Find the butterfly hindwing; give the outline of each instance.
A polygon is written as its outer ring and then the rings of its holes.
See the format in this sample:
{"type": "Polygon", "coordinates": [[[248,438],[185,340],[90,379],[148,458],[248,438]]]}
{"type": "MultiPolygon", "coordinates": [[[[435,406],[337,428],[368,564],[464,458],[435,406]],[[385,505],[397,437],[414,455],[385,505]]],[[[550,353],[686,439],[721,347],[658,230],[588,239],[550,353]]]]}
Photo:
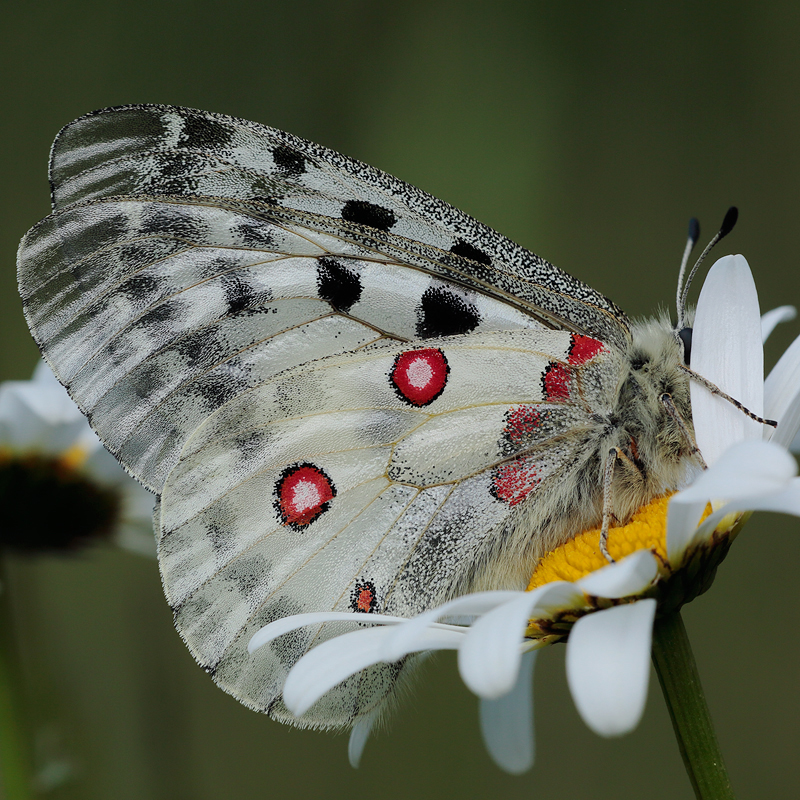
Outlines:
{"type": "MultiPolygon", "coordinates": [[[[557,479],[574,446],[569,431],[581,429],[589,411],[566,400],[587,373],[602,368],[608,351],[599,350],[579,366],[568,363],[574,336],[565,332],[525,331],[477,334],[432,340],[424,347],[385,343],[303,364],[237,396],[209,417],[190,437],[162,492],[159,551],[164,587],[179,631],[197,659],[223,687],[253,707],[282,715],[274,704],[287,671],[287,647],[298,659],[310,646],[344,629],[340,623],[245,654],[247,642],[260,627],[275,618],[310,610],[380,612],[409,616],[442,602],[498,560],[500,548],[517,548],[512,521],[524,498],[557,479]],[[575,387],[543,381],[547,368],[569,370],[575,387]]],[[[299,721],[311,725],[342,725],[370,710],[372,703],[341,690],[299,721]]],[[[387,693],[395,680],[387,675],[377,681],[387,693]]]]}

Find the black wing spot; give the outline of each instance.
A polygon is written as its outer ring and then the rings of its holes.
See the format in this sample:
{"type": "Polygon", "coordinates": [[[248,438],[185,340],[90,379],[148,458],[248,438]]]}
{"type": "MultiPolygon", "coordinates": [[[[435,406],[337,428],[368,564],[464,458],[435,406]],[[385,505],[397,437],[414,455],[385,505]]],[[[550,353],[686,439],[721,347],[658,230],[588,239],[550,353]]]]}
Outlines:
{"type": "Polygon", "coordinates": [[[141,275],[135,275],[119,285],[118,290],[120,294],[134,300],[141,299],[154,294],[159,290],[160,286],[159,280],[155,276],[139,274],[141,275]]]}
{"type": "Polygon", "coordinates": [[[172,377],[165,372],[161,365],[147,362],[143,362],[128,378],[130,390],[137,397],[141,400],[148,401],[157,391],[159,387],[164,385],[172,377]]]}
{"type": "Polygon", "coordinates": [[[474,246],[463,240],[459,239],[450,249],[450,252],[469,259],[486,266],[491,266],[491,259],[486,253],[474,246]]]}
{"type": "Polygon", "coordinates": [[[227,305],[227,313],[230,315],[235,315],[245,310],[254,308],[261,304],[264,298],[262,293],[256,290],[244,280],[238,276],[234,275],[227,275],[223,277],[222,285],[227,305]]]}
{"type": "Polygon", "coordinates": [[[181,301],[174,299],[165,301],[154,307],[141,317],[138,321],[133,324],[133,329],[139,329],[150,330],[163,328],[165,333],[169,332],[169,325],[182,316],[186,309],[181,301]]]}
{"type": "Polygon", "coordinates": [[[321,257],[319,261],[317,279],[319,296],[328,302],[336,309],[346,313],[361,298],[362,288],[360,276],[332,257],[321,257]]]}
{"type": "Polygon", "coordinates": [[[201,171],[202,165],[208,161],[199,157],[194,153],[174,149],[153,154],[146,176],[132,175],[132,179],[136,181],[140,192],[150,194],[197,194],[198,182],[196,175],[201,171]]]}
{"type": "Polygon", "coordinates": [[[418,321],[416,327],[417,335],[421,338],[426,338],[464,334],[474,330],[480,322],[480,315],[476,307],[457,295],[443,287],[429,287],[422,296],[417,312],[418,321]]]}
{"type": "Polygon", "coordinates": [[[229,373],[213,372],[208,374],[193,384],[190,393],[201,401],[208,412],[212,412],[247,388],[246,381],[237,378],[229,373]]]}
{"type": "Polygon", "coordinates": [[[303,174],[306,170],[306,160],[304,156],[290,148],[284,145],[278,145],[271,150],[276,167],[288,176],[297,177],[303,174]]]}
{"type": "Polygon", "coordinates": [[[379,230],[387,231],[396,223],[397,219],[395,215],[391,210],[366,201],[352,200],[344,204],[341,213],[343,220],[375,228],[379,230]]]}
{"type": "Polygon", "coordinates": [[[213,363],[215,358],[219,358],[224,351],[224,342],[220,342],[218,332],[215,328],[203,328],[190,334],[179,341],[175,346],[176,350],[186,360],[186,368],[193,372],[198,369],[206,368],[213,363]]]}
{"type": "Polygon", "coordinates": [[[204,224],[187,210],[165,204],[154,204],[150,206],[145,205],[138,233],[143,236],[154,235],[172,236],[190,241],[197,241],[203,238],[204,224]]]}
{"type": "Polygon", "coordinates": [[[196,149],[216,149],[223,148],[230,143],[233,137],[233,130],[231,126],[208,117],[197,114],[189,114],[183,117],[184,124],[178,139],[178,146],[196,149]]]}
{"type": "MultiPolygon", "coordinates": [[[[271,227],[265,222],[254,219],[246,219],[232,226],[231,230],[231,234],[239,240],[244,246],[259,249],[263,249],[267,250],[275,245],[271,227]]],[[[261,198],[252,198],[257,200],[261,201],[261,198]]]]}

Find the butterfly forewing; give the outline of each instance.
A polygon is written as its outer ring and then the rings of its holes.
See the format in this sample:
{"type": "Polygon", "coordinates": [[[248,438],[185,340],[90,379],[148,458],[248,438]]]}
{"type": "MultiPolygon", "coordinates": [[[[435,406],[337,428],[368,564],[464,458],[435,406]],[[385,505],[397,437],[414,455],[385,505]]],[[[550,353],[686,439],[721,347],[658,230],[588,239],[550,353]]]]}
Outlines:
{"type": "Polygon", "coordinates": [[[123,107],[97,112],[70,123],[57,137],[51,156],[51,180],[54,208],[80,200],[130,194],[220,197],[245,203],[259,197],[280,218],[315,230],[333,221],[332,233],[343,240],[355,239],[385,251],[399,248],[401,263],[420,263],[424,270],[472,285],[553,324],[623,344],[628,337],[627,320],[619,308],[601,294],[455,208],[410,185],[365,164],[282,131],[221,115],[188,109],[156,105],[123,107]]]}
{"type": "Polygon", "coordinates": [[[216,207],[141,200],[128,200],[74,205],[49,217],[27,235],[21,247],[20,285],[30,326],[57,374],[92,421],[105,443],[141,481],[158,492],[186,437],[216,407],[282,369],[335,352],[351,350],[382,337],[413,339],[420,335],[541,326],[530,317],[487,296],[458,287],[398,263],[329,256],[317,243],[266,222],[258,222],[266,250],[252,248],[252,226],[242,233],[242,216],[216,207]]]}

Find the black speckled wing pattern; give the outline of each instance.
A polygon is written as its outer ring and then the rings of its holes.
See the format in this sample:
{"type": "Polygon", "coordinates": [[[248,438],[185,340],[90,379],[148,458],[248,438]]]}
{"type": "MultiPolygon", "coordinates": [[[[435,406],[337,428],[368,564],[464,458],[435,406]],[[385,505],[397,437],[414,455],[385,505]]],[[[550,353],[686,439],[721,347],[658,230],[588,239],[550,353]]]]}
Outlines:
{"type": "Polygon", "coordinates": [[[569,468],[574,440],[592,409],[580,386],[601,386],[630,338],[626,316],[605,297],[456,209],[374,168],[278,130],[220,115],[168,106],[126,106],[88,114],[62,129],[53,146],[50,169],[53,213],[28,232],[19,249],[19,282],[27,319],[43,354],[107,446],[132,474],[161,498],[155,519],[163,584],[178,630],[197,660],[223,688],[251,707],[303,726],[345,726],[382,705],[411,662],[374,667],[342,683],[297,720],[279,699],[287,670],[314,644],[353,625],[331,624],[286,635],[249,656],[246,643],[261,625],[292,613],[327,609],[412,615],[469,588],[496,553],[535,494],[569,468]]]}

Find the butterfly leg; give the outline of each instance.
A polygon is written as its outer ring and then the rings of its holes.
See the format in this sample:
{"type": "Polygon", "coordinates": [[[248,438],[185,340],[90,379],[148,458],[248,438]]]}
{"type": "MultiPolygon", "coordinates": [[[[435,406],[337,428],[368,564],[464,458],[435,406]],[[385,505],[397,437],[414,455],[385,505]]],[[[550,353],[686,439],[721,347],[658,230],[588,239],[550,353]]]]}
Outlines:
{"type": "MultiPolygon", "coordinates": [[[[603,481],[603,507],[601,532],[599,545],[601,552],[609,563],[615,562],[608,549],[608,538],[612,519],[618,519],[612,508],[612,487],[615,467],[619,465],[635,474],[640,474],[640,470],[634,461],[619,447],[614,447],[609,450],[604,468],[603,481]]],[[[635,448],[635,442],[632,441],[632,447],[635,448]]]]}
{"type": "Polygon", "coordinates": [[[666,410],[675,423],[684,439],[689,446],[690,450],[690,455],[697,458],[703,470],[707,470],[707,465],[699,449],[693,436],[688,427],[676,408],[671,395],[667,393],[661,395],[660,399],[666,410]]]}
{"type": "Polygon", "coordinates": [[[619,447],[610,448],[604,467],[603,484],[603,504],[601,534],[599,544],[601,552],[609,563],[614,563],[615,560],[610,554],[607,547],[607,542],[612,518],[614,515],[612,510],[611,493],[614,469],[618,460],[624,455],[619,447]]]}

